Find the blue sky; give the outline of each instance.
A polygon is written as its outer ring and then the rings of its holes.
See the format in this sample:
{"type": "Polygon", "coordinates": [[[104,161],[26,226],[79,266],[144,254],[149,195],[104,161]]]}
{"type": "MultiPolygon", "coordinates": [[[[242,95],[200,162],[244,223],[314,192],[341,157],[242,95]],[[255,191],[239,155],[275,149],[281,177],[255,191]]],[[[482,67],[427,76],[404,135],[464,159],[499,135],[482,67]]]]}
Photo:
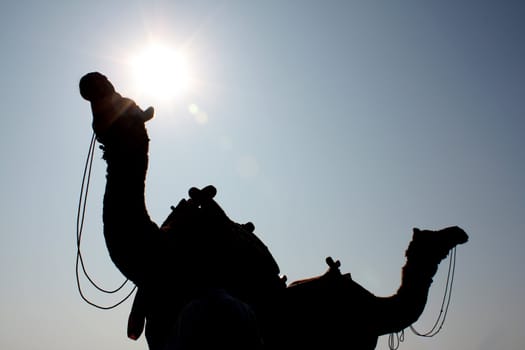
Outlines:
{"type": "MultiPolygon", "coordinates": [[[[78,79],[93,69],[105,73],[120,92],[136,100],[143,107],[156,106],[156,117],[148,125],[152,145],[146,197],[152,219],[159,224],[190,187],[214,184],[218,189],[217,200],[235,221],[252,221],[290,281],[323,273],[325,256],[341,260],[343,270],[372,292],[383,297],[396,291],[412,227],[435,229],[458,224],[470,234],[471,242],[458,248],[456,275],[451,306],[443,331],[433,339],[421,339],[408,332],[401,349],[524,349],[525,293],[524,263],[525,199],[524,113],[525,101],[525,5],[518,1],[103,1],[5,1],[0,5],[1,83],[3,123],[0,133],[1,174],[0,299],[0,347],[4,349],[146,349],[144,338],[135,343],[124,336],[129,302],[111,311],[98,311],[81,300],[75,286],[75,223],[83,166],[91,134],[90,105],[78,95],[78,79]],[[195,85],[184,95],[165,102],[139,92],[131,82],[128,57],[154,39],[187,50],[195,85]],[[193,104],[208,116],[206,123],[197,122],[188,107],[193,104]]],[[[83,241],[84,257],[92,274],[106,286],[117,286],[122,278],[109,259],[102,238],[101,211],[105,166],[97,149],[83,241]]],[[[444,263],[435,279],[428,307],[416,327],[429,327],[439,311],[446,270],[444,263]]],[[[89,296],[101,303],[113,302],[88,289],[89,296]]],[[[376,349],[388,349],[386,336],[381,338],[376,349]]]]}

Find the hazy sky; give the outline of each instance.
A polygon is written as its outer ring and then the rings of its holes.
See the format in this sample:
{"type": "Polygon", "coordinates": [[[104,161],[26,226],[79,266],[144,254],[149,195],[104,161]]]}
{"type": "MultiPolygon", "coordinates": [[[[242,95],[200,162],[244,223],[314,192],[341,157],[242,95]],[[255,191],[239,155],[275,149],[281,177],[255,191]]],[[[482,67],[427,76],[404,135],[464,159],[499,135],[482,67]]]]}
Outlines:
{"type": "MultiPolygon", "coordinates": [[[[156,106],[156,117],[148,125],[151,143],[146,199],[153,220],[160,224],[189,187],[213,184],[218,188],[217,200],[235,221],[254,221],[256,232],[269,247],[289,281],[324,273],[326,255],[341,260],[342,270],[378,296],[386,296],[396,292],[412,227],[435,229],[458,224],[469,233],[471,242],[457,249],[457,263],[452,302],[443,331],[432,339],[422,339],[409,332],[400,349],[521,350],[525,348],[525,281],[524,276],[525,180],[525,4],[521,1],[89,1],[18,1],[0,3],[0,93],[3,110],[0,144],[1,159],[0,314],[0,348],[12,350],[43,349],[147,349],[143,337],[137,343],[127,339],[125,333],[129,302],[111,311],[100,311],[83,302],[75,285],[75,227],[82,172],[91,134],[91,111],[78,92],[78,78],[94,69],[106,73],[120,92],[135,99],[141,107],[156,106]],[[187,93],[165,102],[148,95],[134,86],[129,59],[154,39],[187,52],[193,83],[187,93]]],[[[110,260],[102,238],[101,203],[105,180],[105,164],[96,150],[83,243],[84,258],[92,275],[108,288],[118,285],[123,279],[110,260]]],[[[431,325],[439,310],[447,265],[443,263],[435,280],[428,306],[416,327],[423,330],[431,325]]],[[[96,302],[109,305],[112,301],[88,288],[87,293],[96,302]]],[[[376,349],[388,350],[387,337],[381,337],[376,349]]]]}

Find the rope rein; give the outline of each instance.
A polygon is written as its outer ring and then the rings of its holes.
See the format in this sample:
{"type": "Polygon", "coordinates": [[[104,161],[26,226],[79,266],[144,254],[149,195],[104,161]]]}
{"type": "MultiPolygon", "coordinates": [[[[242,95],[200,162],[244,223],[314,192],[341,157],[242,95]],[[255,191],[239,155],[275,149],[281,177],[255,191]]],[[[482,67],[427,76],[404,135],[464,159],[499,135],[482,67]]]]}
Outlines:
{"type": "MultiPolygon", "coordinates": [[[[412,324],[410,327],[411,331],[416,335],[422,337],[433,337],[439,333],[442,329],[447,315],[450,304],[456,263],[456,246],[451,251],[449,259],[449,264],[445,288],[439,314],[434,324],[431,329],[425,332],[419,332],[412,324]]],[[[397,350],[402,342],[405,340],[404,329],[401,332],[389,334],[388,345],[390,350],[397,350]]]]}
{"type": "Polygon", "coordinates": [[[76,264],[76,276],[77,288],[82,299],[88,304],[100,309],[107,310],[112,309],[118,306],[128,299],[132,295],[136,288],[136,286],[122,299],[114,304],[109,306],[105,306],[97,304],[86,297],[82,289],[80,281],[80,270],[91,285],[104,294],[114,294],[122,290],[129,281],[127,278],[117,289],[110,290],[100,287],[89,274],[85,266],[81,251],[81,240],[84,226],[84,222],[86,210],[93,161],[96,142],[96,137],[93,132],[91,139],[87,157],[85,163],[78,206],[76,228],[77,247],[76,264]]]}

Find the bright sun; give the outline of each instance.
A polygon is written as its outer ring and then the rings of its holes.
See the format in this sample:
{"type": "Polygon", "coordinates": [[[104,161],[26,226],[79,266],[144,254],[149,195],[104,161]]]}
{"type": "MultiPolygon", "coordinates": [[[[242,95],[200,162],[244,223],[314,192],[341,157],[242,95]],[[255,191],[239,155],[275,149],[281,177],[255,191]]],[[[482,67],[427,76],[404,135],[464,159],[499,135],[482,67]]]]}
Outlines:
{"type": "Polygon", "coordinates": [[[146,95],[161,99],[170,99],[181,96],[188,91],[191,84],[191,80],[187,57],[183,52],[177,51],[167,46],[159,44],[155,44],[149,46],[133,58],[131,62],[132,66],[134,79],[137,86],[138,91],[146,95]]]}

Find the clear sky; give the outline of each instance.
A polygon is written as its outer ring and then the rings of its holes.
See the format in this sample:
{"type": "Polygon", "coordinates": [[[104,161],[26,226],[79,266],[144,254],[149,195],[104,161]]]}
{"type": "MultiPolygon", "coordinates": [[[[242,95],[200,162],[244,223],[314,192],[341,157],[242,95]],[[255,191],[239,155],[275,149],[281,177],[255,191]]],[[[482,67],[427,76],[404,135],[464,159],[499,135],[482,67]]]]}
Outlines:
{"type": "MultiPolygon", "coordinates": [[[[458,224],[469,233],[471,242],[457,249],[457,263],[452,302],[443,331],[432,339],[422,339],[408,332],[401,349],[521,350],[525,348],[525,271],[524,243],[525,225],[525,4],[521,1],[350,1],[3,1],[0,5],[0,94],[2,104],[0,202],[0,348],[12,350],[41,349],[146,349],[143,337],[137,343],[127,339],[125,331],[129,302],[111,311],[100,311],[81,301],[75,282],[75,223],[83,167],[91,134],[91,111],[78,92],[78,78],[94,69],[106,74],[121,93],[135,99],[141,107],[156,106],[156,117],[148,125],[151,143],[146,199],[153,220],[160,224],[189,187],[213,184],[218,188],[217,200],[235,221],[254,221],[258,235],[266,242],[289,281],[325,272],[325,256],[341,260],[343,271],[377,295],[390,296],[397,288],[412,227],[435,229],[458,224]],[[163,101],[136,87],[129,59],[153,41],[159,41],[186,52],[193,82],[185,93],[163,101]]],[[[118,285],[123,279],[109,259],[102,237],[101,212],[105,165],[97,149],[82,248],[89,271],[108,288],[118,285]]],[[[421,331],[431,325],[439,310],[446,269],[442,263],[426,311],[416,325],[421,331]]],[[[113,302],[88,289],[88,295],[101,304],[113,302]]],[[[377,349],[388,349],[387,337],[380,337],[377,349]]]]}

